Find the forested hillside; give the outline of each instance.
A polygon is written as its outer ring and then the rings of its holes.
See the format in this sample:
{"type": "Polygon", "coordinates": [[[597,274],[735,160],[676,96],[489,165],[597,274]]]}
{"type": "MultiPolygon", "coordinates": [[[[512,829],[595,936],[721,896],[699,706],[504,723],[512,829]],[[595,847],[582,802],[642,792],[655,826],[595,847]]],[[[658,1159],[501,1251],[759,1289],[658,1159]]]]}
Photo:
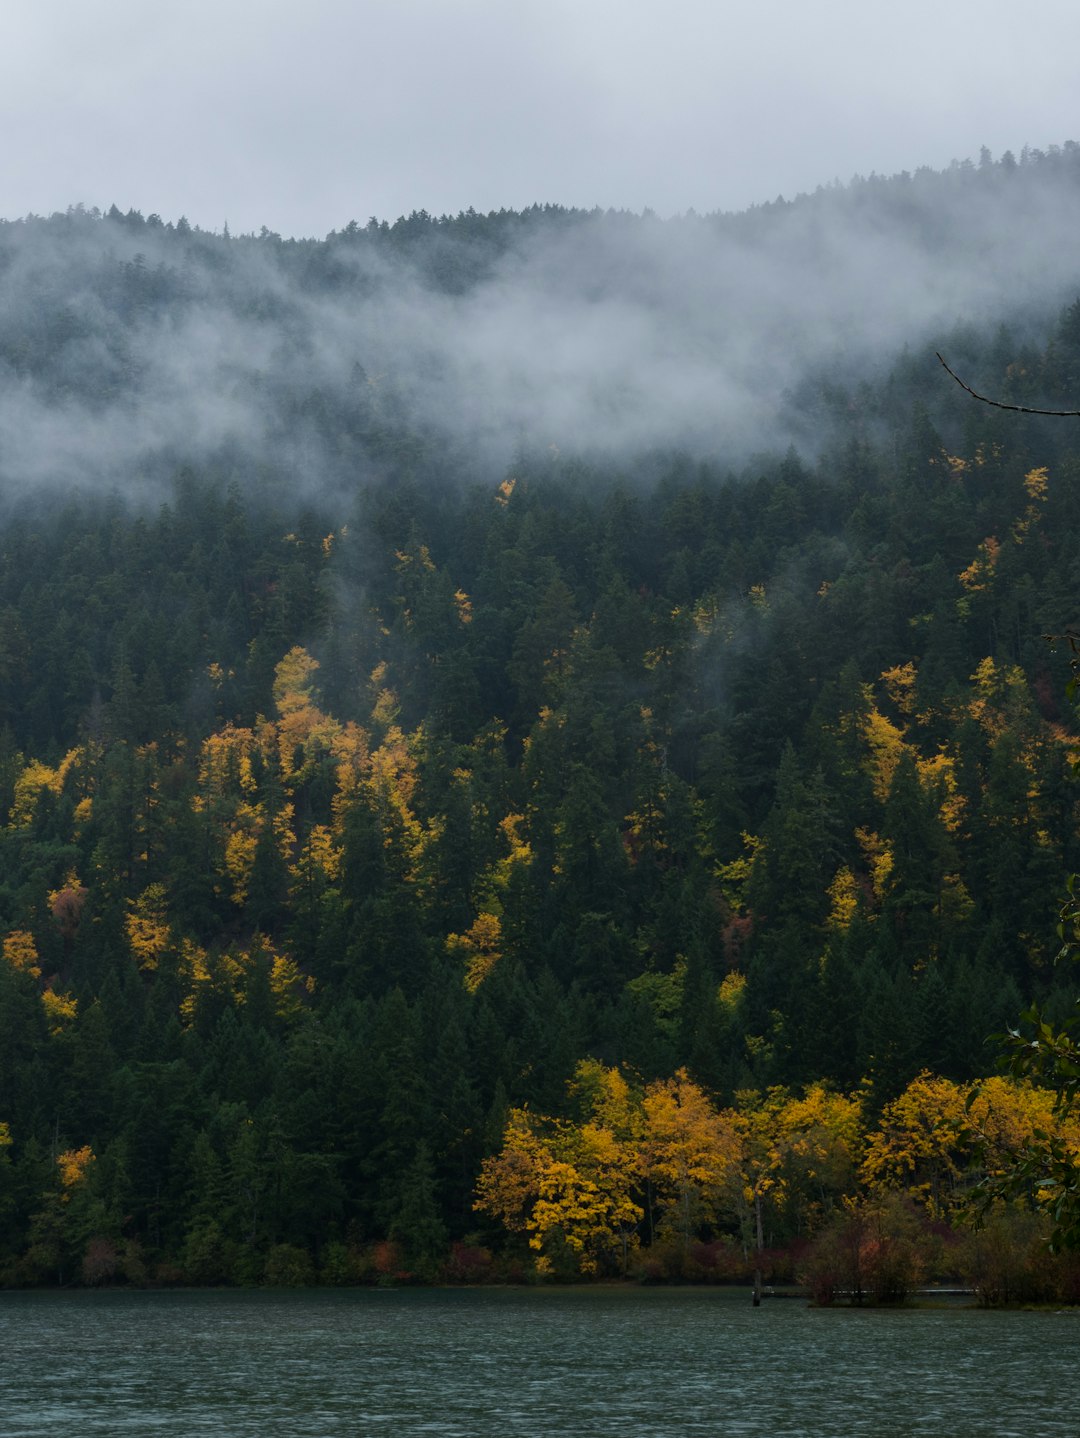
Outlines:
{"type": "MultiPolygon", "coordinates": [[[[9,1283],[343,1281],[405,1272],[431,1276],[624,1271],[652,1246],[657,1273],[724,1271],[716,1245],[783,1246],[824,1232],[845,1198],[905,1191],[938,1223],[951,1218],[971,1175],[959,1133],[967,1084],[995,1068],[991,1035],[1036,997],[1060,1013],[1072,1000],[1052,962],[1063,878],[1080,865],[1075,714],[1065,700],[1068,628],[1079,620],[1080,428],[978,406],[940,370],[935,346],[973,383],[1005,401],[1080,407],[1080,281],[982,295],[978,308],[876,348],[863,332],[847,354],[803,344],[757,435],[702,422],[681,446],[671,427],[686,410],[653,392],[666,418],[613,443],[619,414],[649,403],[637,386],[612,407],[602,374],[587,408],[550,401],[536,429],[484,423],[482,389],[461,417],[451,403],[502,349],[475,351],[445,384],[449,340],[418,371],[388,325],[462,320],[461,299],[507,280],[506,259],[570,237],[600,263],[628,235],[786,247],[823,229],[898,227],[950,270],[977,264],[949,226],[969,206],[1076,203],[1080,158],[1074,145],[1049,155],[857,185],[739,216],[673,221],[556,210],[352,226],[322,242],[206,235],[115,211],[0,224],[0,488],[0,1278],[9,1283]],[[902,1139],[953,1123],[933,1155],[902,1139]]],[[[1048,1117],[1040,1095],[1002,1085],[982,1166],[992,1168],[1048,1117]]],[[[597,285],[634,291],[634,267],[597,285]]],[[[751,382],[749,360],[723,404],[751,382]]]]}

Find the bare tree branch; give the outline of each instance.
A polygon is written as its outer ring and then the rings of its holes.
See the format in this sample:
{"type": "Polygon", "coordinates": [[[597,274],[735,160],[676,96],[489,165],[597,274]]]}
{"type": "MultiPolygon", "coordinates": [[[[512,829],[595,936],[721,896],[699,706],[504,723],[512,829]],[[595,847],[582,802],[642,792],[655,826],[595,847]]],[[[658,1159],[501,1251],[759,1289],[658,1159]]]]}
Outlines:
{"type": "Polygon", "coordinates": [[[948,374],[966,391],[976,399],[982,402],[1001,409],[1024,413],[1057,417],[1080,417],[1080,410],[1068,411],[1050,410],[1005,403],[988,398],[976,392],[957,375],[949,366],[940,353],[936,352],[937,357],[948,374]]]}

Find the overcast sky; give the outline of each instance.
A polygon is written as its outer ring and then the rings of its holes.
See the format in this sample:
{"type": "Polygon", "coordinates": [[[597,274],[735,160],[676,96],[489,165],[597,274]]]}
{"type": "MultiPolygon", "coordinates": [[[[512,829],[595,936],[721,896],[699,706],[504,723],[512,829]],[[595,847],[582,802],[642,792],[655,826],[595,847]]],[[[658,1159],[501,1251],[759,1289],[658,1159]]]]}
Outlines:
{"type": "Polygon", "coordinates": [[[0,216],[47,213],[75,202],[186,217],[205,228],[322,235],[352,219],[523,206],[536,201],[674,212],[740,208],[854,175],[943,166],[953,159],[1080,139],[1080,7],[1075,0],[1034,0],[1023,8],[997,0],[904,0],[759,0],[738,6],[718,0],[282,0],[193,0],[166,6],[147,0],[4,0],[0,76],[0,216]]]}

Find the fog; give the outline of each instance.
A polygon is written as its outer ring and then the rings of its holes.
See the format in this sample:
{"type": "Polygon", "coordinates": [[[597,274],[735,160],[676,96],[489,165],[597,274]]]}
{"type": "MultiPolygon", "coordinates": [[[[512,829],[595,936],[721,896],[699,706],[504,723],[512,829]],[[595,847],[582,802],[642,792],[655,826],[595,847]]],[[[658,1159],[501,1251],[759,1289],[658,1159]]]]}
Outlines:
{"type": "Polygon", "coordinates": [[[150,495],[180,464],[215,465],[249,479],[273,473],[301,493],[322,493],[409,465],[480,479],[499,475],[524,451],[583,454],[619,463],[675,449],[737,466],[753,451],[825,443],[790,396],[817,376],[842,385],[887,369],[903,348],[938,345],[957,325],[1050,327],[1058,310],[1080,292],[1074,240],[1080,229],[1080,146],[1059,150],[883,180],[872,178],[736,215],[668,219],[608,212],[534,211],[524,215],[351,228],[320,241],[290,242],[271,235],[227,237],[135,217],[73,213],[0,225],[0,483],[9,495],[55,486],[102,487],[150,495]]]}

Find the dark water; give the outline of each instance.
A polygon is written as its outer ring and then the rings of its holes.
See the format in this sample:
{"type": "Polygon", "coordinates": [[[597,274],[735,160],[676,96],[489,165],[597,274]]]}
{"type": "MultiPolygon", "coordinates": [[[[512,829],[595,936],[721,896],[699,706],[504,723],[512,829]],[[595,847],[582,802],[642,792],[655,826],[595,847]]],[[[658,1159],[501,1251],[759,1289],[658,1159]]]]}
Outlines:
{"type": "Polygon", "coordinates": [[[1080,1395],[1077,1384],[1080,1314],[937,1311],[886,1312],[814,1311],[795,1301],[773,1301],[754,1311],[745,1294],[711,1290],[365,1291],[334,1292],[0,1294],[0,1435],[4,1438],[72,1438],[76,1435],[337,1438],[341,1435],[438,1435],[442,1438],[577,1435],[871,1435],[875,1438],[1059,1435],[1080,1438],[1080,1395]]]}

